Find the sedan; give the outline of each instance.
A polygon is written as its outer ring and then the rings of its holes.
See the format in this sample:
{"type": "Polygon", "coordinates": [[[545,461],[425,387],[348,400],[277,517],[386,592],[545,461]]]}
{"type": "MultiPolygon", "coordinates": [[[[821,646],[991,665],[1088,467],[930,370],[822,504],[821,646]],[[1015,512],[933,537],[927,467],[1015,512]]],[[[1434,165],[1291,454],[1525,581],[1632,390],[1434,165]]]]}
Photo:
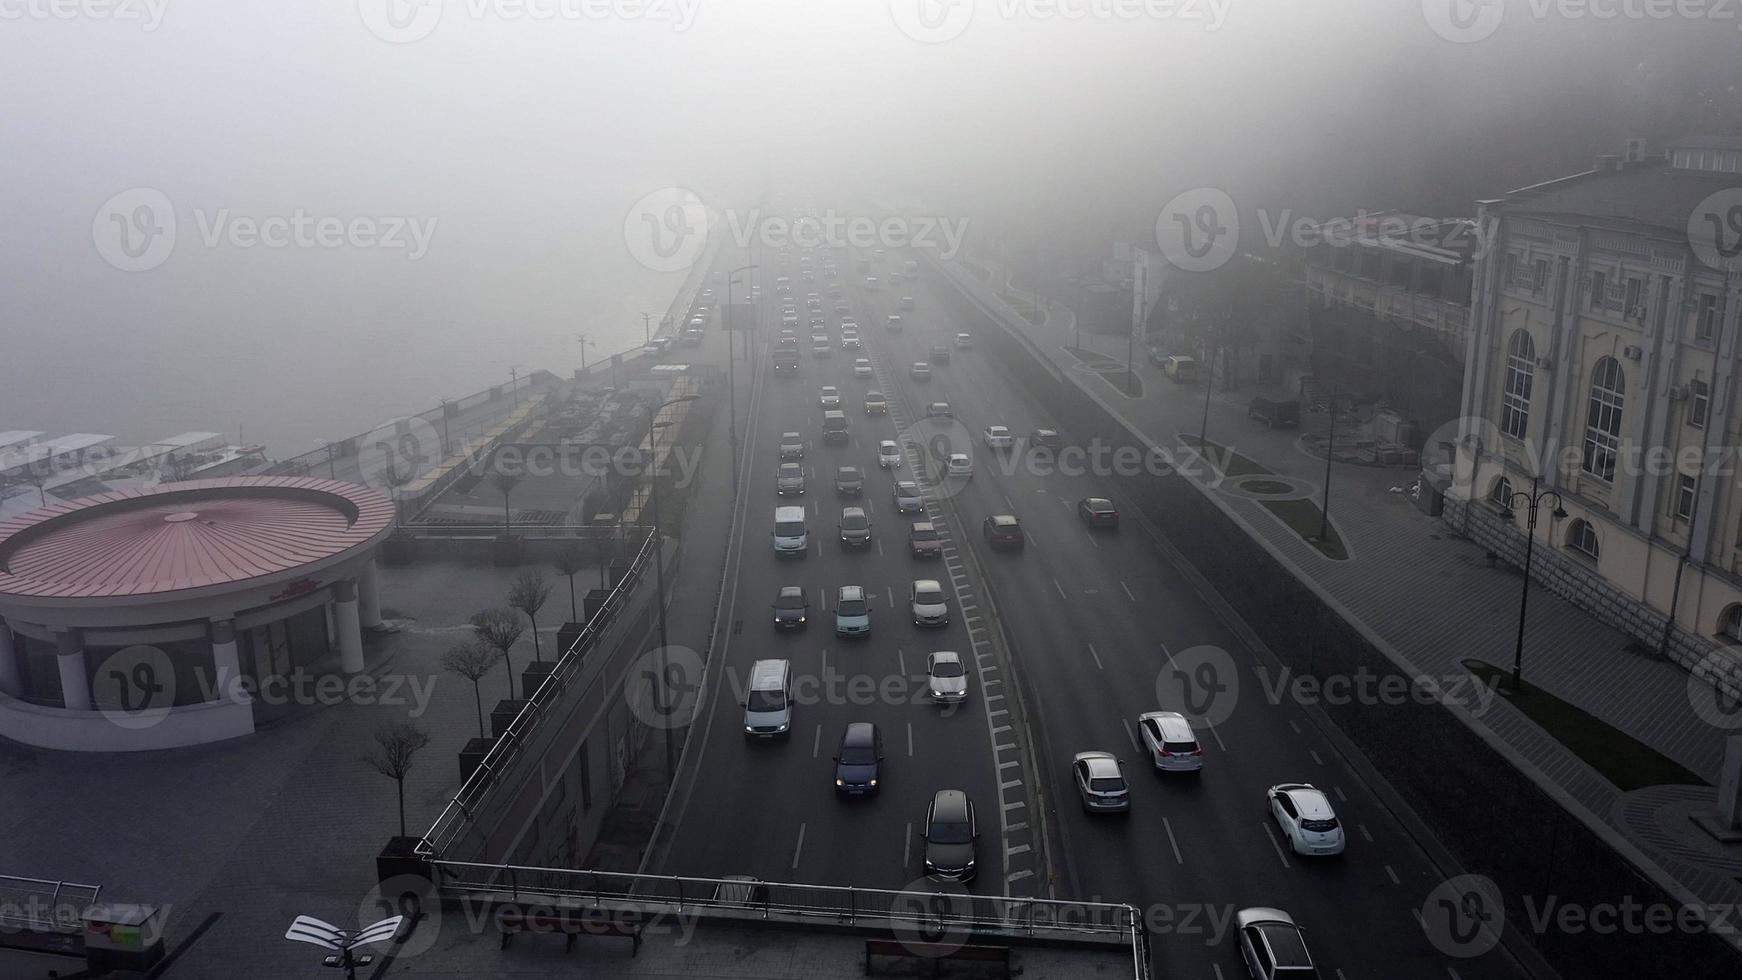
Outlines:
{"type": "Polygon", "coordinates": [[[1078,507],[1078,515],[1085,524],[1091,527],[1117,528],[1119,524],[1119,516],[1111,501],[1105,498],[1091,497],[1080,501],[1078,507]]]}
{"type": "Polygon", "coordinates": [[[946,460],[946,475],[953,477],[970,477],[974,474],[970,457],[964,453],[953,453],[946,460]]]}
{"type": "Polygon", "coordinates": [[[868,636],[871,631],[871,606],[862,586],[850,585],[840,587],[837,596],[835,626],[835,635],[844,637],[859,636],[868,636]]]}
{"type": "Polygon", "coordinates": [[[1013,548],[1021,551],[1025,544],[1025,535],[1017,518],[1012,515],[994,515],[986,518],[983,524],[983,531],[989,546],[996,548],[1013,548]]]}
{"type": "Polygon", "coordinates": [[[777,471],[776,487],[778,495],[803,494],[806,490],[806,480],[803,467],[796,463],[785,463],[780,465],[777,471]]]}
{"type": "Polygon", "coordinates": [[[971,334],[963,332],[955,335],[954,342],[956,349],[972,349],[973,344],[971,334]]]}
{"type": "Polygon", "coordinates": [[[1062,446],[1062,439],[1057,431],[1044,428],[1037,428],[1031,432],[1028,440],[1030,448],[1056,450],[1062,446]]]}
{"type": "Polygon", "coordinates": [[[923,511],[923,498],[917,483],[910,481],[896,481],[893,486],[893,496],[896,508],[898,513],[914,513],[923,511]]]}
{"type": "Polygon", "coordinates": [[[910,377],[916,380],[929,380],[931,376],[930,364],[923,362],[914,362],[910,368],[910,377]]]}
{"type": "MultiPolygon", "coordinates": [[[[840,322],[842,331],[852,331],[857,332],[858,326],[856,318],[849,316],[842,316],[840,322]]],[[[838,308],[838,312],[846,313],[845,309],[838,308]]]]}
{"type": "Polygon", "coordinates": [[[971,881],[976,875],[975,841],[978,836],[974,806],[964,791],[947,789],[938,791],[928,806],[921,835],[925,842],[924,855],[924,874],[930,879],[963,882],[971,881]]]}
{"type": "Polygon", "coordinates": [[[782,461],[803,459],[805,452],[804,445],[800,434],[796,432],[788,432],[781,434],[779,454],[782,461]]]}
{"type": "Polygon", "coordinates": [[[1324,793],[1309,784],[1281,784],[1271,787],[1267,792],[1271,812],[1294,852],[1302,856],[1335,855],[1343,853],[1345,845],[1343,830],[1324,793]]]}
{"type": "Polygon", "coordinates": [[[942,364],[947,364],[950,360],[950,347],[943,345],[933,345],[930,350],[930,359],[933,363],[942,364]]]}
{"type": "Polygon", "coordinates": [[[835,481],[835,489],[838,496],[857,497],[862,495],[864,489],[863,474],[857,466],[842,466],[837,469],[835,481]]]}
{"type": "Polygon", "coordinates": [[[881,468],[891,469],[900,467],[903,457],[902,452],[894,440],[881,440],[878,446],[878,463],[881,468]]]}
{"type": "Polygon", "coordinates": [[[1259,980],[1309,980],[1318,976],[1306,947],[1300,929],[1286,912],[1273,908],[1255,907],[1236,911],[1234,918],[1240,952],[1250,975],[1259,980]]]}
{"type": "Polygon", "coordinates": [[[928,654],[927,659],[928,691],[930,699],[937,703],[960,703],[967,698],[967,678],[964,666],[958,653],[951,651],[939,651],[928,654]]]}
{"type": "Polygon", "coordinates": [[[785,586],[780,588],[773,606],[773,618],[775,627],[779,629],[803,629],[808,622],[808,597],[804,589],[798,586],[785,586]]]}
{"type": "Polygon", "coordinates": [[[926,414],[928,418],[934,417],[953,418],[953,411],[948,402],[940,401],[929,403],[926,414]]]}
{"type": "Polygon", "coordinates": [[[898,303],[899,310],[907,311],[911,311],[915,309],[915,299],[911,296],[903,296],[898,303]]]}
{"type": "MultiPolygon", "coordinates": [[[[864,346],[861,338],[855,333],[844,331],[841,340],[841,345],[844,350],[851,350],[856,351],[863,350],[864,346]]],[[[857,369],[857,360],[854,367],[857,369]]],[[[869,361],[864,362],[869,366],[869,361]]]]}
{"type": "Polygon", "coordinates": [[[996,450],[1009,449],[1013,443],[1013,438],[1008,428],[1001,425],[989,425],[983,431],[983,440],[987,448],[996,450]]]}
{"type": "Polygon", "coordinates": [[[949,608],[946,596],[938,580],[914,580],[910,590],[910,607],[915,626],[942,627],[949,625],[949,608]]]}
{"type": "Polygon", "coordinates": [[[870,546],[872,542],[871,524],[864,509],[860,507],[845,507],[838,527],[842,548],[864,548],[870,546]]]}
{"type": "Polygon", "coordinates": [[[822,386],[820,392],[820,404],[824,407],[837,407],[840,403],[840,396],[836,386],[822,386]]]}
{"type": "Polygon", "coordinates": [[[918,559],[933,559],[942,557],[942,540],[935,526],[928,522],[916,522],[911,525],[909,544],[911,557],[918,559]]]}
{"type": "Polygon", "coordinates": [[[1157,770],[1200,773],[1203,766],[1202,750],[1189,722],[1182,713],[1157,711],[1143,714],[1139,717],[1138,730],[1145,748],[1157,770]]]}
{"type": "Polygon", "coordinates": [[[858,358],[854,360],[853,369],[853,373],[855,377],[861,377],[868,378],[873,376],[873,371],[872,362],[867,358],[858,358]]]}
{"type": "Polygon", "coordinates": [[[1073,772],[1083,808],[1086,812],[1128,812],[1130,807],[1129,789],[1123,774],[1122,764],[1113,754],[1102,751],[1090,751],[1076,754],[1073,763],[1073,772]]]}
{"type": "Polygon", "coordinates": [[[879,791],[880,764],[884,759],[881,735],[876,725],[868,722],[855,722],[848,724],[834,759],[836,770],[834,783],[837,792],[843,796],[876,795],[879,791]]]}

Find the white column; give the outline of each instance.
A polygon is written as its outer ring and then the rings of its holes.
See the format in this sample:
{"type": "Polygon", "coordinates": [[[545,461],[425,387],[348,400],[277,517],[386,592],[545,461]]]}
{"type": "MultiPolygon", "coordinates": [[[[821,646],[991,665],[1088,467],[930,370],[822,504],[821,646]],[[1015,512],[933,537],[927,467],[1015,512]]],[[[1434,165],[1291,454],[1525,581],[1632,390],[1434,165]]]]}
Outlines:
{"type": "Polygon", "coordinates": [[[332,619],[343,670],[347,673],[358,673],[365,670],[357,594],[357,584],[355,580],[341,580],[333,585],[332,619]]]}
{"type": "Polygon", "coordinates": [[[22,681],[16,657],[16,653],[10,626],[4,620],[0,620],[0,692],[13,697],[22,696],[22,681]]]}
{"type": "Polygon", "coordinates": [[[62,690],[64,706],[67,710],[90,711],[93,707],[93,700],[86,668],[81,634],[75,629],[69,629],[57,634],[57,661],[62,690]]]}
{"type": "Polygon", "coordinates": [[[242,685],[240,664],[234,624],[232,620],[213,620],[209,625],[215,680],[216,700],[224,702],[245,703],[252,700],[242,685]]]}
{"type": "Polygon", "coordinates": [[[381,626],[378,574],[377,562],[372,559],[364,565],[358,580],[359,613],[361,626],[365,629],[375,629],[381,626]]]}

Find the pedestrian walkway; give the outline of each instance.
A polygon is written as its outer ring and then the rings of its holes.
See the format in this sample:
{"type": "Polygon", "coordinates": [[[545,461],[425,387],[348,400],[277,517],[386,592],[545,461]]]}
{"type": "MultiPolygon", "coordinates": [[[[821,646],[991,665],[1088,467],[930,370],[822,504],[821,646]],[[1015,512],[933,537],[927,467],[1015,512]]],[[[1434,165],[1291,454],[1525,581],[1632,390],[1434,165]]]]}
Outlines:
{"type": "MultiPolygon", "coordinates": [[[[1460,676],[1467,658],[1511,668],[1521,583],[1516,570],[1487,566],[1483,548],[1457,536],[1453,527],[1418,510],[1409,491],[1418,476],[1414,467],[1373,467],[1338,463],[1331,472],[1330,520],[1349,550],[1348,560],[1329,560],[1255,500],[1229,494],[1222,498],[1246,524],[1328,592],[1347,612],[1401,653],[1425,676],[1460,676]]],[[[1633,639],[1545,589],[1532,590],[1524,644],[1525,680],[1605,721],[1715,785],[1729,731],[1714,726],[1695,711],[1685,670],[1637,652],[1633,639]]],[[[1709,902],[1742,900],[1736,876],[1742,850],[1707,847],[1710,839],[1684,816],[1691,799],[1716,800],[1711,787],[1654,787],[1675,793],[1625,793],[1505,701],[1499,698],[1480,720],[1600,818],[1608,822],[1709,902]],[[1679,820],[1658,819],[1659,810],[1678,805],[1685,811],[1679,820]]],[[[1074,382],[1156,445],[1189,453],[1204,422],[1204,385],[1177,385],[1151,364],[1135,364],[1144,395],[1130,399],[1110,379],[1074,367],[1080,361],[1064,348],[1077,342],[1070,309],[1051,302],[1045,327],[1037,327],[1004,306],[1004,323],[1021,331],[1074,382]]],[[[1245,417],[1250,392],[1214,390],[1210,396],[1206,439],[1318,490],[1314,501],[1323,505],[1324,457],[1307,450],[1301,433],[1323,432],[1323,416],[1303,417],[1301,430],[1272,430],[1245,417]]],[[[1125,337],[1084,334],[1081,345],[1125,365],[1125,337]]],[[[999,292],[963,269],[955,277],[996,310],[999,292]]]]}

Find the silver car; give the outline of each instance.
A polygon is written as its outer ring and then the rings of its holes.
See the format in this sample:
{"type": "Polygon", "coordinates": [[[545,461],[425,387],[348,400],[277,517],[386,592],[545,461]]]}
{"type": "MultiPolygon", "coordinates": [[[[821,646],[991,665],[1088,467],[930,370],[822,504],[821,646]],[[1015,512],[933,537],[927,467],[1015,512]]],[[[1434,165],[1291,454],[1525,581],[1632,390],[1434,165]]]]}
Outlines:
{"type": "Polygon", "coordinates": [[[930,627],[943,627],[949,624],[949,610],[947,598],[938,580],[915,580],[912,584],[910,592],[910,606],[915,625],[930,627]]]}
{"type": "Polygon", "coordinates": [[[1073,759],[1073,773],[1084,810],[1088,812],[1129,812],[1129,788],[1124,777],[1121,762],[1112,754],[1101,750],[1078,753],[1073,759]]]}
{"type": "Polygon", "coordinates": [[[896,481],[893,488],[893,496],[898,513],[916,513],[924,510],[923,499],[917,483],[910,481],[896,481]]]}
{"type": "Polygon", "coordinates": [[[958,703],[966,700],[967,694],[967,676],[959,654],[953,651],[937,651],[927,655],[927,667],[929,695],[932,701],[939,703],[958,703]]]}

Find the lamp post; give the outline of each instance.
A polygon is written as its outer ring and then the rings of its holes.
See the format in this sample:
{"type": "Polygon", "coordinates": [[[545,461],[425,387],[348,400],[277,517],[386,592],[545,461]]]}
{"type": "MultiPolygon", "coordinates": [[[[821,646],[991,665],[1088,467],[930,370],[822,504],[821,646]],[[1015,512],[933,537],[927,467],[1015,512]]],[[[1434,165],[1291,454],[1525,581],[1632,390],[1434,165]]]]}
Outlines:
{"type": "Polygon", "coordinates": [[[442,436],[443,440],[442,450],[444,459],[452,452],[449,434],[448,419],[449,414],[448,409],[451,400],[444,397],[438,399],[441,407],[442,436]]]}
{"type": "MultiPolygon", "coordinates": [[[[732,467],[732,484],[734,496],[738,493],[739,470],[736,428],[735,355],[736,344],[730,318],[733,307],[732,292],[738,273],[758,269],[757,264],[747,264],[729,271],[726,276],[727,302],[722,317],[722,321],[727,330],[728,339],[729,395],[729,433],[732,467]]],[[[747,358],[749,353],[748,338],[746,344],[747,358]]]]}
{"type": "Polygon", "coordinates": [[[650,318],[652,314],[645,312],[638,314],[642,317],[644,324],[644,344],[650,343],[651,339],[650,328],[650,318]]]}
{"type": "MultiPolygon", "coordinates": [[[[1207,453],[1207,426],[1215,369],[1214,352],[1210,344],[1208,333],[1206,331],[1203,335],[1203,348],[1205,364],[1204,380],[1205,386],[1205,397],[1200,430],[1199,452],[1201,457],[1207,453]]],[[[1197,313],[1193,313],[1194,329],[1197,329],[1199,318],[1197,313]]]]}
{"type": "Polygon", "coordinates": [[[511,382],[511,391],[514,407],[518,409],[518,366],[510,366],[511,382]]]}
{"type": "Polygon", "coordinates": [[[576,334],[576,339],[580,347],[581,357],[581,371],[583,375],[587,372],[587,357],[586,350],[590,343],[586,334],[576,334]]]}
{"type": "Polygon", "coordinates": [[[390,940],[396,935],[405,917],[398,915],[381,920],[361,930],[345,930],[311,916],[298,915],[285,935],[286,939],[306,943],[337,952],[322,959],[324,966],[344,969],[346,980],[355,980],[355,968],[370,966],[374,960],[372,954],[361,954],[352,952],[359,947],[390,940]]]}
{"type": "Polygon", "coordinates": [[[1323,500],[1321,510],[1321,525],[1318,537],[1319,542],[1328,541],[1328,518],[1334,444],[1336,391],[1333,387],[1327,406],[1327,434],[1325,474],[1323,481],[1323,500]]]}
{"type": "Polygon", "coordinates": [[[1529,591],[1532,554],[1540,504],[1551,496],[1556,504],[1550,516],[1557,520],[1568,516],[1562,505],[1562,498],[1555,490],[1540,490],[1540,476],[1533,476],[1531,491],[1515,491],[1506,498],[1504,516],[1510,521],[1514,520],[1515,501],[1522,501],[1528,506],[1527,517],[1527,542],[1512,674],[1512,685],[1514,693],[1521,692],[1522,676],[1522,659],[1526,611],[1529,591]]]}
{"type": "Polygon", "coordinates": [[[335,453],[333,443],[329,440],[316,440],[326,451],[329,467],[329,478],[336,481],[336,474],[335,453]]]}
{"type": "MultiPolygon", "coordinates": [[[[668,406],[697,400],[699,396],[691,394],[647,408],[652,469],[649,475],[653,546],[655,558],[659,639],[660,645],[658,670],[660,686],[666,689],[667,698],[665,706],[669,711],[668,637],[663,574],[663,556],[658,497],[658,473],[657,432],[659,428],[670,425],[669,420],[664,423],[656,423],[656,416],[668,406]]],[[[665,715],[665,729],[664,750],[668,777],[675,782],[675,761],[672,737],[672,717],[665,715]]]]}

